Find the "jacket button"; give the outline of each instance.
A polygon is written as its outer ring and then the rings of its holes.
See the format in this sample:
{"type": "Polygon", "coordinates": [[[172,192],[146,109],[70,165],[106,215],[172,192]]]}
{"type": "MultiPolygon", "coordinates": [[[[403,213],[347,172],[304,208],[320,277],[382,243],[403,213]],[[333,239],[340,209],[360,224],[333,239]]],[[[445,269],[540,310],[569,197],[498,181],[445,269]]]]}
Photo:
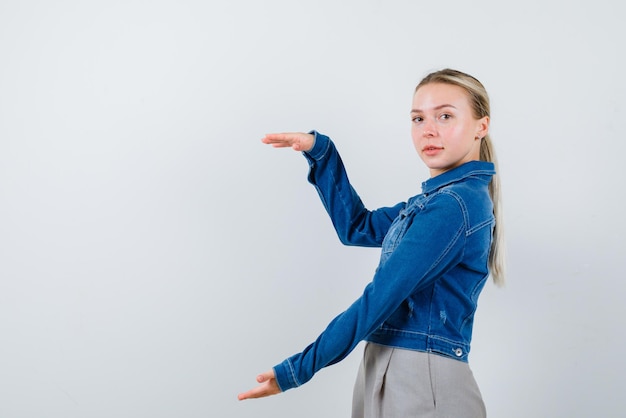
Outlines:
{"type": "Polygon", "coordinates": [[[457,357],[461,357],[463,354],[463,350],[460,348],[458,348],[454,350],[454,352],[457,357]]]}

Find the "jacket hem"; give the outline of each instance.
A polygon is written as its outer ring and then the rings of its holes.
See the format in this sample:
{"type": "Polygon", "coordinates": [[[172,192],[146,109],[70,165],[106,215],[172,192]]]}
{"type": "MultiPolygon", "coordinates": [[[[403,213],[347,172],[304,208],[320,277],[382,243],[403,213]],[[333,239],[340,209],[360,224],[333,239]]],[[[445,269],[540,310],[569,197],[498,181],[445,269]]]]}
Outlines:
{"type": "Polygon", "coordinates": [[[470,346],[468,343],[451,340],[446,338],[415,331],[400,330],[383,326],[368,337],[365,341],[382,345],[411,350],[438,354],[460,361],[467,363],[470,350],[470,346]]]}

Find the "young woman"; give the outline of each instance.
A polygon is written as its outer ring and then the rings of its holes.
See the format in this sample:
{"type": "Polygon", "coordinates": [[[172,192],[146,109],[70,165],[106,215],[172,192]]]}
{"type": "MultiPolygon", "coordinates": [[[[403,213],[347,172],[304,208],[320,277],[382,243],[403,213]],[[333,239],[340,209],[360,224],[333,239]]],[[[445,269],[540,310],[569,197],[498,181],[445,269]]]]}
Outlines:
{"type": "Polygon", "coordinates": [[[430,179],[422,183],[422,193],[394,206],[368,211],[350,184],[340,157],[332,141],[318,132],[271,134],[265,136],[262,141],[275,147],[288,147],[303,152],[310,165],[309,181],[316,187],[343,244],[382,247],[380,262],[372,281],[365,288],[362,296],[332,321],[321,335],[302,352],[293,356],[257,377],[258,387],[239,395],[240,400],[272,395],[304,384],[320,369],[344,359],[361,340],[367,341],[354,390],[352,417],[473,417],[484,417],[486,413],[480,392],[467,363],[477,299],[489,275],[500,285],[503,281],[503,266],[498,179],[495,173],[495,157],[489,136],[490,110],[487,93],[481,83],[473,77],[455,70],[445,69],[427,75],[415,89],[411,113],[413,143],[418,154],[430,171],[430,179]]]}

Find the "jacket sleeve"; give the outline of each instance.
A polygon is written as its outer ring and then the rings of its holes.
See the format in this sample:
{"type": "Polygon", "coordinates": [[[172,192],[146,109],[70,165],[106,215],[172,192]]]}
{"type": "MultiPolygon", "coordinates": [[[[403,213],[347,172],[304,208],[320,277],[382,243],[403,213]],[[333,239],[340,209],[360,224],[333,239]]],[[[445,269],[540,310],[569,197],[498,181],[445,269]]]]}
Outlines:
{"type": "Polygon", "coordinates": [[[366,209],[360,198],[351,185],[341,158],[334,144],[328,137],[312,130],[315,137],[315,143],[313,148],[304,154],[309,163],[310,169],[308,177],[309,182],[314,185],[331,220],[341,242],[346,245],[370,247],[380,247],[385,236],[391,224],[406,203],[400,203],[392,207],[382,208],[372,211],[366,209]]]}
{"type": "Polygon", "coordinates": [[[378,328],[400,305],[408,296],[430,284],[460,261],[465,243],[465,221],[461,208],[455,199],[449,195],[440,195],[432,200],[426,209],[415,215],[402,240],[386,261],[378,267],[373,279],[366,287],[363,294],[346,311],[334,318],[320,336],[302,352],[291,357],[274,367],[278,384],[282,391],[299,386],[311,379],[315,373],[322,368],[339,362],[351,352],[357,344],[378,328]]]}

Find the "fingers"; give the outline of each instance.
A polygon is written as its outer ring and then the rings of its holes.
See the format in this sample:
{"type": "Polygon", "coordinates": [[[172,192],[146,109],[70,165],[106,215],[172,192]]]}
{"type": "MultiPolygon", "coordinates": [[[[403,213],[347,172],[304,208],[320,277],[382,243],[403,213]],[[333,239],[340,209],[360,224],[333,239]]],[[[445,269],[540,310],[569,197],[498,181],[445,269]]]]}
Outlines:
{"type": "Polygon", "coordinates": [[[277,142],[289,142],[297,139],[303,133],[293,132],[286,132],[282,133],[269,133],[265,135],[263,140],[271,141],[272,142],[276,141],[277,142]]]}
{"type": "Polygon", "coordinates": [[[294,140],[295,139],[287,134],[267,134],[262,140],[263,143],[271,145],[275,147],[291,147],[294,140]]]}
{"type": "Polygon", "coordinates": [[[312,147],[315,139],[313,135],[304,133],[294,132],[289,133],[279,133],[267,134],[261,140],[263,143],[271,145],[276,148],[290,147],[297,151],[309,151],[312,147]]]}
{"type": "Polygon", "coordinates": [[[238,400],[254,399],[274,395],[280,393],[280,390],[277,383],[275,378],[274,371],[272,370],[261,374],[257,376],[256,380],[260,383],[257,387],[245,392],[238,395],[238,400]]]}
{"type": "Polygon", "coordinates": [[[261,386],[258,386],[258,387],[238,395],[238,400],[256,399],[259,398],[265,397],[271,395],[267,389],[261,386]]]}
{"type": "Polygon", "coordinates": [[[261,397],[262,397],[261,392],[259,388],[256,388],[243,393],[242,393],[238,395],[238,400],[243,401],[241,400],[254,399],[261,397]]]}
{"type": "Polygon", "coordinates": [[[275,374],[273,370],[270,370],[270,371],[260,374],[257,377],[257,382],[262,383],[269,380],[274,378],[275,376],[275,374]]]}

